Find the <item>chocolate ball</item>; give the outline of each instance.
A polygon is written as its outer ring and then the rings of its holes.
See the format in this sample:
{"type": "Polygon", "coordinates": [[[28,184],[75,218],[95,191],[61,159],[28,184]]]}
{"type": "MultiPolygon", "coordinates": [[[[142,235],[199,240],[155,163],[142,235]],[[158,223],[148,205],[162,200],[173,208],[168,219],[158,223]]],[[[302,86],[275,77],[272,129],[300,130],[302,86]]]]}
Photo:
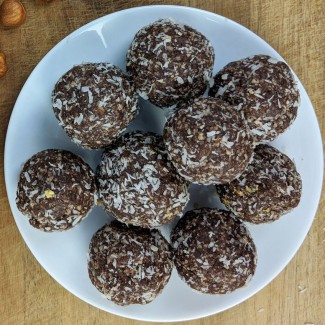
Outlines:
{"type": "Polygon", "coordinates": [[[190,182],[207,185],[229,182],[240,175],[246,168],[252,156],[254,147],[253,138],[249,131],[245,121],[240,113],[235,110],[227,103],[219,99],[213,98],[199,98],[190,103],[184,105],[173,114],[166,123],[164,130],[164,139],[169,157],[179,173],[181,175],[190,182]]]}
{"type": "Polygon", "coordinates": [[[209,208],[203,208],[195,210],[189,211],[180,220],[174,229],[171,235],[171,239],[174,252],[174,262],[179,275],[183,281],[193,289],[203,293],[214,294],[224,294],[229,293],[248,284],[255,272],[257,260],[256,250],[255,245],[246,226],[232,214],[228,212],[209,208]]]}
{"type": "Polygon", "coordinates": [[[109,225],[105,225],[94,234],[91,240],[89,248],[88,269],[89,276],[92,283],[107,299],[119,305],[142,304],[147,304],[156,298],[162,291],[168,282],[171,274],[173,265],[171,255],[170,246],[158,230],[150,230],[132,226],[128,226],[117,221],[113,221],[109,225]]]}
{"type": "Polygon", "coordinates": [[[103,201],[105,209],[120,221],[125,223],[149,228],[156,227],[169,222],[177,217],[182,215],[182,212],[189,199],[188,184],[183,178],[179,176],[174,167],[168,158],[162,137],[153,133],[131,132],[124,135],[117,141],[104,151],[97,173],[97,178],[100,196],[103,201]]]}
{"type": "Polygon", "coordinates": [[[215,97],[222,99],[235,106],[236,109],[242,111],[256,142],[262,143],[274,140],[277,136],[285,131],[295,120],[300,102],[300,97],[296,82],[290,69],[287,64],[269,56],[265,55],[255,55],[244,59],[232,62],[225,66],[222,70],[218,72],[214,78],[214,86],[209,90],[209,95],[215,97]]]}
{"type": "Polygon", "coordinates": [[[87,216],[95,202],[96,196],[96,191],[94,174],[90,167],[81,158],[70,152],[64,150],[50,149],[39,152],[34,155],[24,164],[23,169],[20,175],[18,184],[16,202],[18,209],[29,218],[29,222],[33,227],[47,232],[68,230],[81,221],[87,216]]]}
{"type": "Polygon", "coordinates": [[[290,158],[276,149],[268,145],[258,145],[255,149],[253,159],[244,173],[235,180],[228,184],[218,185],[217,190],[222,203],[238,217],[245,221],[258,224],[261,223],[268,223],[276,220],[296,207],[299,203],[301,197],[302,185],[300,176],[290,158]]]}
{"type": "Polygon", "coordinates": [[[202,34],[189,26],[177,23],[169,19],[162,19],[140,29],[135,36],[129,49],[127,55],[127,70],[132,76],[139,94],[145,99],[158,106],[163,108],[172,106],[182,101],[197,97],[203,94],[207,88],[211,77],[214,63],[214,50],[208,39],[202,34]]]}
{"type": "Polygon", "coordinates": [[[119,135],[125,130],[138,113],[137,95],[134,87],[129,78],[124,72],[114,65],[107,63],[89,63],[75,66],[63,75],[56,84],[52,96],[52,106],[59,123],[72,140],[77,144],[89,149],[94,149],[103,148],[110,144],[119,135]]]}

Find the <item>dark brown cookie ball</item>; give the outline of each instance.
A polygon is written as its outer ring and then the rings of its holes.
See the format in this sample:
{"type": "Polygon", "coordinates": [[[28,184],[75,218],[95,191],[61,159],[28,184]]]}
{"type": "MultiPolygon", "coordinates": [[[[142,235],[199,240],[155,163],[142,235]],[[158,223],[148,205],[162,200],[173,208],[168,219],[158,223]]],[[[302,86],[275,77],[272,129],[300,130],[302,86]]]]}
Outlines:
{"type": "Polygon", "coordinates": [[[267,142],[272,140],[285,131],[296,118],[300,99],[298,88],[290,69],[287,64],[269,56],[265,55],[256,55],[241,60],[232,62],[225,66],[214,78],[214,86],[209,90],[209,95],[220,98],[236,106],[236,109],[243,111],[249,127],[257,142],[267,142]]]}
{"type": "Polygon", "coordinates": [[[240,175],[246,168],[253,154],[253,138],[241,114],[236,111],[228,104],[220,99],[212,98],[200,98],[182,107],[175,112],[166,123],[164,131],[164,138],[168,154],[179,174],[191,182],[208,185],[229,182],[240,175]]]}
{"type": "Polygon", "coordinates": [[[257,260],[256,250],[255,245],[246,226],[231,213],[208,208],[201,208],[201,209],[189,211],[180,220],[174,229],[171,235],[171,239],[174,250],[174,262],[179,275],[192,289],[205,293],[212,294],[222,294],[229,293],[248,284],[255,272],[257,260]]]}
{"type": "Polygon", "coordinates": [[[181,215],[183,210],[189,199],[188,186],[187,182],[181,177],[177,173],[167,156],[162,137],[152,133],[132,132],[124,135],[104,152],[98,169],[97,178],[99,190],[99,194],[107,211],[112,213],[117,219],[127,224],[151,228],[164,224],[181,215]]]}
{"type": "Polygon", "coordinates": [[[173,265],[171,255],[170,246],[159,231],[140,228],[141,227],[128,226],[117,221],[113,221],[108,225],[106,225],[97,231],[92,238],[89,247],[88,270],[90,279],[93,284],[106,298],[119,305],[142,304],[146,304],[152,301],[162,292],[170,277],[173,265]]]}
{"type": "Polygon", "coordinates": [[[181,101],[187,100],[201,95],[205,92],[210,80],[214,63],[214,50],[211,44],[204,35],[189,26],[180,24],[168,19],[163,19],[155,22],[143,28],[136,34],[127,54],[127,69],[133,77],[139,95],[160,107],[169,107],[174,105],[181,101]]]}
{"type": "Polygon", "coordinates": [[[111,64],[107,63],[91,63],[77,65],[63,75],[56,84],[53,91],[52,106],[59,123],[74,142],[86,148],[96,149],[105,147],[113,141],[117,136],[123,132],[134,118],[138,111],[137,96],[133,85],[123,71],[111,64]]]}
{"type": "Polygon", "coordinates": [[[294,164],[287,156],[271,146],[265,145],[258,145],[255,150],[253,159],[244,173],[231,183],[217,186],[217,191],[223,204],[238,217],[245,221],[258,224],[271,222],[276,220],[296,207],[299,203],[301,195],[302,185],[300,176],[296,169],[294,164]]]}
{"type": "Polygon", "coordinates": [[[86,217],[94,204],[96,194],[94,173],[88,165],[81,158],[70,152],[62,150],[50,149],[38,153],[33,156],[26,162],[20,175],[17,191],[16,203],[19,210],[25,215],[29,217],[30,224],[34,227],[47,232],[68,230],[73,227],[86,217]]]}

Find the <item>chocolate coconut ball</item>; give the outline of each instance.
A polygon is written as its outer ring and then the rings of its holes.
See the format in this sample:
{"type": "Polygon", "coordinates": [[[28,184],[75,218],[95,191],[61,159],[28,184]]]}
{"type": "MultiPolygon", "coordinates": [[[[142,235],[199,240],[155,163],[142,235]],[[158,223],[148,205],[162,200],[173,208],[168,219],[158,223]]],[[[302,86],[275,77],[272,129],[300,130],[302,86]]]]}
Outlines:
{"type": "Polygon", "coordinates": [[[257,260],[255,245],[248,230],[242,222],[229,212],[206,208],[189,211],[180,220],[171,235],[171,239],[174,250],[174,262],[179,275],[192,289],[205,293],[212,294],[222,294],[229,293],[248,284],[255,272],[257,260]]]}
{"type": "Polygon", "coordinates": [[[214,78],[214,85],[210,90],[209,95],[222,99],[235,106],[239,110],[243,111],[248,124],[256,142],[267,142],[274,139],[288,128],[296,118],[300,99],[298,88],[290,69],[287,64],[269,56],[265,55],[256,55],[241,60],[232,62],[225,66],[214,78]]]}
{"type": "Polygon", "coordinates": [[[119,305],[142,304],[146,304],[152,301],[160,294],[167,283],[170,277],[173,267],[170,248],[168,243],[160,233],[159,231],[140,228],[141,227],[128,226],[116,221],[112,221],[109,225],[105,225],[95,233],[91,240],[89,248],[88,271],[91,282],[106,298],[119,305]]]}
{"type": "Polygon", "coordinates": [[[301,196],[302,184],[300,176],[296,169],[294,164],[287,156],[276,149],[268,145],[258,145],[255,150],[254,156],[252,161],[245,172],[235,180],[230,183],[217,186],[217,191],[223,204],[237,216],[242,220],[257,224],[271,222],[276,220],[296,207],[299,203],[301,196]]]}
{"type": "Polygon", "coordinates": [[[164,224],[181,215],[183,210],[189,199],[188,186],[187,182],[181,177],[177,173],[167,156],[162,137],[152,133],[132,132],[124,135],[104,152],[98,170],[98,174],[97,178],[100,196],[103,201],[105,209],[122,222],[133,225],[152,228],[164,224]]]}
{"type": "Polygon", "coordinates": [[[25,215],[29,217],[29,222],[32,226],[45,232],[60,231],[70,229],[86,217],[94,204],[95,196],[95,183],[94,174],[90,167],[79,157],[72,153],[64,150],[49,149],[38,153],[33,156],[24,164],[23,169],[20,175],[17,191],[16,203],[19,210],[25,215]]]}
{"type": "Polygon", "coordinates": [[[146,26],[137,32],[127,54],[127,70],[133,77],[139,95],[160,107],[170,107],[182,101],[202,95],[205,91],[211,78],[214,61],[214,50],[208,39],[199,32],[189,26],[180,24],[168,19],[163,19],[157,21],[150,25],[146,26]]]}
{"type": "Polygon", "coordinates": [[[166,123],[164,131],[164,138],[168,154],[178,172],[186,179],[191,182],[207,185],[229,182],[240,175],[246,168],[253,154],[253,139],[241,114],[235,110],[228,104],[220,99],[212,98],[195,99],[192,103],[185,105],[174,113],[166,123]]]}
{"type": "Polygon", "coordinates": [[[52,106],[59,123],[74,142],[86,148],[91,149],[103,148],[112,142],[117,136],[123,132],[138,113],[137,96],[134,86],[123,71],[111,64],[107,63],[90,63],[77,65],[63,75],[56,84],[52,96],[52,106]]]}

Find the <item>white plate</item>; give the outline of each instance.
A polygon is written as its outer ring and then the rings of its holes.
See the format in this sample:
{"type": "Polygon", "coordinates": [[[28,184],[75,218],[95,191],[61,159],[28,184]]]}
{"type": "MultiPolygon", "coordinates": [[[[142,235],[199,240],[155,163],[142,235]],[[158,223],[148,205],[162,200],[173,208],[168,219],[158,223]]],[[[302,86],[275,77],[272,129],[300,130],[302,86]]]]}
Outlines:
{"type": "MultiPolygon", "coordinates": [[[[227,295],[201,295],[194,292],[179,279],[174,271],[171,279],[161,296],[146,306],[119,307],[104,299],[91,284],[87,272],[86,255],[91,235],[109,219],[101,208],[95,208],[89,217],[78,226],[64,233],[43,233],[31,227],[27,218],[18,211],[15,204],[15,193],[19,174],[23,163],[36,152],[48,148],[63,148],[79,154],[95,168],[100,152],[83,150],[72,143],[59,126],[51,108],[51,92],[55,83],[60,76],[74,65],[83,62],[95,62],[108,61],[124,68],[126,51],[134,35],[141,27],[161,18],[171,17],[180,22],[188,24],[205,34],[212,42],[216,53],[215,72],[231,61],[255,54],[267,54],[282,59],[279,54],[264,41],[253,33],[235,22],[212,13],[191,8],[170,6],[151,6],[131,9],[114,13],[90,23],[72,33],[52,49],[36,67],[26,82],[16,102],[10,121],[7,134],[5,150],[5,174],[7,191],[12,211],[18,227],[26,243],[38,261],[53,278],[69,291],[90,304],[111,313],[135,319],[151,321],[177,321],[193,319],[217,313],[240,303],[260,290],[272,280],[288,263],[302,243],[310,227],[316,212],[321,190],[323,165],[321,137],[316,117],[311,103],[301,83],[299,85],[302,100],[297,119],[291,128],[273,143],[278,148],[294,160],[303,180],[303,195],[298,208],[278,221],[268,225],[249,226],[257,247],[259,259],[256,273],[249,286],[227,295]]],[[[132,127],[161,132],[165,119],[161,109],[152,109],[144,103],[142,112],[132,127]]],[[[218,201],[213,194],[213,187],[197,187],[192,189],[193,199],[201,205],[216,206],[218,201]],[[212,193],[208,200],[206,192],[212,193]]],[[[169,229],[164,229],[166,235],[169,229]]]]}

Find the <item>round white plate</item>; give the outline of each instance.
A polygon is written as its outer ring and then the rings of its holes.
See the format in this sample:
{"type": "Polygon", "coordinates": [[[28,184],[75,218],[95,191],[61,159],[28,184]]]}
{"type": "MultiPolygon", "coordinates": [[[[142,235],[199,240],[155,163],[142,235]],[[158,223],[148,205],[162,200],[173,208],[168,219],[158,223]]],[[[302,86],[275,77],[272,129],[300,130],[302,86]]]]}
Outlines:
{"type": "MultiPolygon", "coordinates": [[[[240,289],[228,295],[203,295],[195,293],[178,278],[175,269],[170,281],[162,294],[153,302],[144,306],[139,305],[124,307],[117,306],[103,298],[92,285],[88,277],[86,255],[92,234],[110,218],[99,208],[95,208],[86,220],[73,229],[63,233],[44,233],[31,227],[27,218],[18,211],[15,204],[15,195],[19,173],[24,162],[37,152],[49,148],[65,148],[81,156],[95,168],[101,152],[84,150],[72,143],[58,124],[51,108],[51,92],[57,79],[74,65],[84,62],[95,62],[108,61],[124,69],[126,52],[136,32],[142,27],[160,18],[171,17],[178,21],[192,26],[208,37],[214,46],[216,54],[214,73],[231,61],[255,54],[268,54],[282,60],[279,54],[260,38],[242,26],[228,19],[209,12],[191,8],[170,6],[151,6],[131,9],[114,13],[87,24],[66,37],[48,53],[36,67],[24,85],[15,105],[8,128],[5,150],[5,177],[8,196],[13,214],[18,227],[26,243],[38,261],[53,278],[72,293],[90,304],[111,313],[135,319],[151,321],[177,321],[193,319],[213,314],[227,309],[245,300],[263,288],[285,267],[302,243],[310,227],[316,212],[321,190],[323,165],[321,137],[316,117],[311,103],[301,83],[299,85],[302,100],[297,119],[289,130],[272,144],[294,160],[303,180],[303,195],[298,208],[278,221],[267,225],[249,226],[258,250],[258,264],[256,273],[248,287],[240,289]]],[[[141,101],[142,111],[131,127],[154,131],[161,133],[165,118],[163,112],[141,101]]],[[[204,206],[218,206],[217,198],[212,187],[195,186],[191,189],[192,195],[190,207],[195,203],[204,206]]],[[[164,232],[168,237],[169,228],[165,227],[164,232]]]]}

